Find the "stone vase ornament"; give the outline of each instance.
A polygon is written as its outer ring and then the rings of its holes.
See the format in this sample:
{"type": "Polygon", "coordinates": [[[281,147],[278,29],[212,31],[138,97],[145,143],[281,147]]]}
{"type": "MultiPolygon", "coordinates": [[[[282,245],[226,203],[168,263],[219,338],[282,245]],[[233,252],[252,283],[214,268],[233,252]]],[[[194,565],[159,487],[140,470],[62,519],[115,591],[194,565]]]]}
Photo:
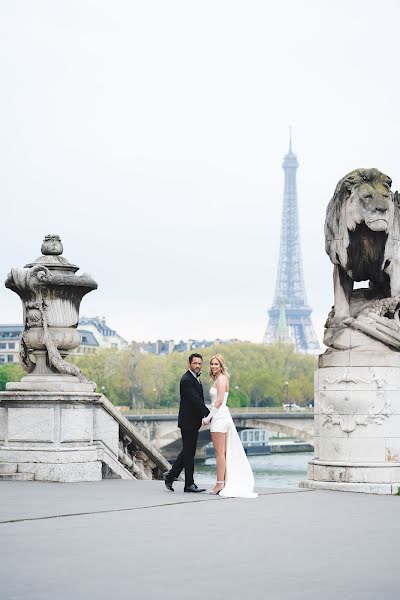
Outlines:
{"type": "Polygon", "coordinates": [[[62,482],[98,481],[107,478],[118,478],[127,480],[161,478],[162,473],[170,469],[170,465],[151,443],[144,439],[140,434],[103,395],[95,392],[95,383],[87,380],[77,367],[66,360],[68,353],[80,345],[80,336],[77,330],[81,299],[98,286],[89,274],[77,275],[78,267],[68,262],[62,255],[63,249],[60,238],[55,235],[47,235],[42,245],[42,256],[22,268],[13,268],[4,285],[19,295],[23,305],[25,326],[21,340],[21,361],[28,373],[20,382],[8,383],[6,391],[0,392],[0,480],[28,480],[62,482]]]}
{"type": "Polygon", "coordinates": [[[302,487],[391,494],[397,493],[400,483],[400,210],[398,193],[391,192],[391,179],[376,169],[358,169],[343,177],[337,185],[334,195],[327,208],[325,227],[326,250],[334,266],[334,305],[325,324],[324,344],[329,348],[319,358],[319,366],[315,375],[315,404],[314,439],[315,455],[308,468],[308,479],[301,483],[302,487]],[[353,290],[354,282],[367,281],[369,287],[353,290]]]}
{"type": "Polygon", "coordinates": [[[7,391],[74,391],[91,392],[95,390],[95,384],[87,379],[76,366],[64,360],[69,352],[79,346],[81,342],[77,328],[79,320],[79,311],[82,298],[91,291],[97,288],[97,284],[89,274],[75,275],[79,268],[62,256],[63,246],[58,235],[46,235],[41,248],[42,255],[33,262],[28,264],[23,268],[13,268],[7,277],[5,286],[19,295],[23,305],[25,327],[21,337],[20,352],[21,363],[28,373],[19,383],[7,383],[7,391]]]}

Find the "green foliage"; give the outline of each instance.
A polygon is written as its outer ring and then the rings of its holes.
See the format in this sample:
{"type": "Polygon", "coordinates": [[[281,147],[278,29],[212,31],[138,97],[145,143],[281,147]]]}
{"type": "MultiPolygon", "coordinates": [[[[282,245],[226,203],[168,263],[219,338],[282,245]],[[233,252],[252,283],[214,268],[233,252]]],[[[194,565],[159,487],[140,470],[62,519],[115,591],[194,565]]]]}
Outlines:
{"type": "Polygon", "coordinates": [[[134,350],[130,351],[120,351],[116,350],[102,349],[93,354],[82,356],[70,356],[69,360],[75,363],[89,379],[96,382],[97,386],[96,392],[104,393],[111,402],[118,405],[130,405],[134,388],[134,374],[136,362],[136,355],[134,350]]]}
{"type": "MultiPolygon", "coordinates": [[[[204,374],[208,369],[208,364],[212,354],[221,353],[226,360],[231,375],[230,384],[230,406],[279,406],[285,399],[285,381],[289,381],[288,390],[288,401],[303,405],[309,404],[313,399],[313,374],[316,367],[316,358],[309,355],[296,353],[292,346],[284,344],[268,345],[262,345],[246,343],[215,346],[202,351],[205,362],[204,374]],[[240,397],[240,404],[236,404],[236,397],[240,397]]],[[[203,382],[208,387],[207,377],[203,377],[203,382]]]]}
{"type": "Polygon", "coordinates": [[[20,380],[26,372],[24,370],[19,364],[12,363],[8,364],[0,365],[0,391],[4,391],[8,382],[12,381],[16,382],[20,380]]]}
{"type": "MultiPolygon", "coordinates": [[[[291,345],[279,344],[269,346],[247,343],[214,346],[200,351],[204,358],[204,364],[202,376],[203,386],[206,392],[211,385],[208,373],[209,360],[213,354],[220,353],[225,357],[231,374],[229,403],[230,407],[263,406],[279,406],[286,400],[285,382],[288,381],[287,400],[302,405],[308,405],[313,399],[313,373],[316,367],[316,358],[309,355],[296,353],[291,345]]],[[[97,383],[97,391],[104,391],[105,395],[115,404],[130,405],[134,396],[136,406],[153,407],[176,407],[179,403],[179,381],[187,366],[188,354],[174,353],[162,356],[140,354],[137,347],[132,345],[131,351],[103,350],[83,357],[74,357],[73,361],[81,368],[85,375],[97,383]]]]}
{"type": "Polygon", "coordinates": [[[400,487],[398,487],[396,494],[393,495],[400,496],[400,488],[400,487]]]}

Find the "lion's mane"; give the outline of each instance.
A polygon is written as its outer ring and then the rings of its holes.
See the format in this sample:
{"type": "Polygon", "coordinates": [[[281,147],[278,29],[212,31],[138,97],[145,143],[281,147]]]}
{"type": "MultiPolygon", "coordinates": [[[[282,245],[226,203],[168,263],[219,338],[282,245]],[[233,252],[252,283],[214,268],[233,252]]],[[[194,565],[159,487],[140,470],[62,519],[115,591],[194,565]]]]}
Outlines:
{"type": "Polygon", "coordinates": [[[338,264],[345,270],[351,270],[352,266],[348,264],[348,254],[347,250],[350,242],[348,223],[351,218],[348,213],[348,199],[362,183],[382,183],[390,193],[393,210],[390,211],[387,235],[382,265],[393,256],[393,252],[397,249],[400,238],[400,214],[398,196],[390,190],[392,181],[388,176],[373,167],[372,169],[357,169],[349,173],[338,182],[334,194],[327,207],[325,225],[325,249],[333,264],[338,264]]]}

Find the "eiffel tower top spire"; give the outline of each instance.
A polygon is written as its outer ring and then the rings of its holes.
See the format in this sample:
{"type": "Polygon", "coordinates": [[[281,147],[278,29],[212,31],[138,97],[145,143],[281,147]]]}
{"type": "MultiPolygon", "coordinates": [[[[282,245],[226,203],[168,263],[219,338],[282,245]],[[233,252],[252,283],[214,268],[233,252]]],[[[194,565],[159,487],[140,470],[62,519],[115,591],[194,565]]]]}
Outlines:
{"type": "Polygon", "coordinates": [[[287,166],[298,167],[298,163],[297,158],[292,149],[292,126],[289,126],[289,149],[287,154],[285,155],[283,163],[283,168],[285,168],[286,164],[287,166]]]}

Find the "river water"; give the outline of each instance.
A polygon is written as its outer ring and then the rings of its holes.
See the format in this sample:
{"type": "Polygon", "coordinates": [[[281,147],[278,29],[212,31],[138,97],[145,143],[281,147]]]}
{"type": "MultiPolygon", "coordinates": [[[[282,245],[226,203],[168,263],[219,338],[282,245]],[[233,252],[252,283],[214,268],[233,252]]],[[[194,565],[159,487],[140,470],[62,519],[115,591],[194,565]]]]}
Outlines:
{"type": "MultiPolygon", "coordinates": [[[[256,486],[263,487],[297,487],[300,481],[306,478],[307,470],[307,464],[313,457],[313,452],[302,452],[300,453],[274,454],[259,456],[255,456],[249,457],[249,461],[253,470],[256,486]]],[[[195,479],[196,483],[209,484],[215,483],[216,478],[215,463],[215,459],[207,459],[207,462],[195,462],[195,479]]]]}

